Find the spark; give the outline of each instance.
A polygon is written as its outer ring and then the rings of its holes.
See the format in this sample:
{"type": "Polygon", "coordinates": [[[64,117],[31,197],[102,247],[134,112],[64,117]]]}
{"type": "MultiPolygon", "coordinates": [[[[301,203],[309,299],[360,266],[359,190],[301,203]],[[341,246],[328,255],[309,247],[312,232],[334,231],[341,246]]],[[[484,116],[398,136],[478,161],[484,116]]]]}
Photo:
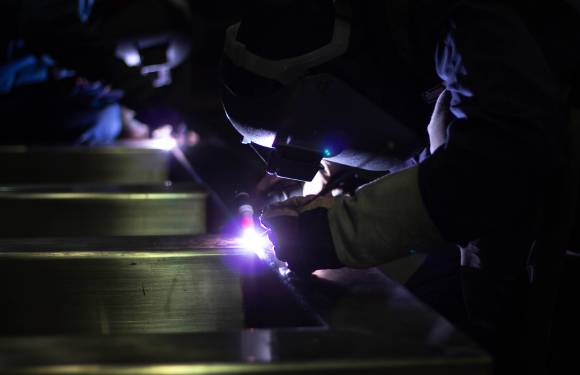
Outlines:
{"type": "Polygon", "coordinates": [[[261,232],[263,233],[258,233],[254,227],[250,227],[248,228],[244,228],[241,235],[239,239],[241,246],[248,251],[253,253],[257,255],[261,260],[267,259],[267,251],[272,247],[272,243],[269,240],[267,236],[267,231],[261,232]]]}
{"type": "Polygon", "coordinates": [[[177,141],[172,137],[165,137],[163,138],[155,138],[150,140],[152,148],[156,148],[162,150],[168,151],[172,150],[177,147],[177,141]]]}

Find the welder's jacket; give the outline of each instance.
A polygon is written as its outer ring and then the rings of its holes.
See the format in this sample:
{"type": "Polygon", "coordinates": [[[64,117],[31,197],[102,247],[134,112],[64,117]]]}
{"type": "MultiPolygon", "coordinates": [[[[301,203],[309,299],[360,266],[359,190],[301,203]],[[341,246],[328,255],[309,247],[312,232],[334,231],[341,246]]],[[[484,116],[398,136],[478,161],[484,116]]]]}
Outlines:
{"type": "MultiPolygon", "coordinates": [[[[448,126],[446,143],[418,165],[418,184],[421,201],[442,237],[450,242],[463,244],[511,226],[520,220],[522,213],[533,214],[529,210],[537,201],[543,181],[563,163],[562,149],[571,88],[578,78],[580,32],[576,24],[577,15],[558,6],[540,23],[521,14],[520,9],[492,2],[465,1],[452,8],[441,37],[434,48],[436,71],[452,95],[451,111],[455,118],[448,126]],[[559,19],[557,24],[548,19],[559,19]]],[[[335,221],[351,221],[349,225],[357,228],[348,235],[335,236],[338,247],[345,251],[379,253],[384,250],[381,245],[380,229],[381,209],[388,213],[389,199],[365,199],[367,194],[380,195],[381,185],[388,189],[389,176],[361,188],[354,198],[345,198],[330,217],[335,221]],[[377,247],[358,246],[359,239],[365,243],[376,243],[377,247]],[[347,247],[340,242],[349,242],[347,247]]],[[[373,254],[366,254],[367,262],[372,262],[373,254]]]]}
{"type": "Polygon", "coordinates": [[[524,298],[515,290],[516,278],[524,271],[526,258],[537,229],[538,208],[543,204],[545,186],[563,166],[567,115],[574,87],[579,87],[580,33],[577,12],[563,2],[553,2],[536,13],[532,1],[528,8],[487,1],[462,1],[451,9],[433,51],[437,72],[452,95],[451,111],[455,118],[448,126],[446,143],[418,165],[363,186],[353,197],[341,197],[329,212],[329,221],[337,253],[342,262],[353,267],[369,267],[405,255],[414,250],[432,251],[444,241],[462,246],[464,253],[475,257],[465,256],[464,265],[486,268],[486,273],[477,274],[479,279],[465,285],[468,309],[485,316],[482,324],[496,325],[507,311],[515,315],[519,312],[505,308],[504,302],[524,298]],[[405,242],[411,246],[393,250],[390,244],[405,242]]]}

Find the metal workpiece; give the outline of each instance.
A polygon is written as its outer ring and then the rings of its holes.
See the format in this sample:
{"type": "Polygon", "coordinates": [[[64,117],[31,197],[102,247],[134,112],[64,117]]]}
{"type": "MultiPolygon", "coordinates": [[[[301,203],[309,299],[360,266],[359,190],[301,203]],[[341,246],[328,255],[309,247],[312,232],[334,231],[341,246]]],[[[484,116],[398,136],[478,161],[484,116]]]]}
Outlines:
{"type": "Polygon", "coordinates": [[[111,334],[176,333],[230,330],[243,328],[243,317],[239,273],[229,272],[223,265],[222,256],[237,260],[241,256],[234,251],[222,252],[211,250],[202,251],[157,252],[56,252],[0,253],[0,278],[2,282],[3,308],[1,312],[0,334],[73,334],[111,334]]]}
{"type": "Polygon", "coordinates": [[[3,172],[0,176],[0,184],[98,184],[162,184],[169,178],[169,169],[170,153],[166,150],[142,144],[130,146],[76,147],[72,146],[50,147],[0,146],[0,168],[3,172]]]}
{"type": "Polygon", "coordinates": [[[91,240],[85,240],[85,248],[75,248],[65,240],[51,240],[47,246],[29,247],[18,251],[19,246],[2,245],[0,253],[0,290],[5,308],[0,309],[0,334],[14,335],[105,334],[183,333],[240,330],[247,326],[266,327],[312,326],[319,324],[290,294],[279,278],[251,252],[210,238],[188,240],[187,236],[179,238],[184,246],[169,246],[162,250],[155,246],[153,237],[149,246],[139,247],[130,238],[115,238],[116,242],[124,245],[110,250],[106,247],[90,246],[91,240]],[[282,298],[280,302],[271,306],[267,305],[267,298],[282,298]],[[211,243],[224,245],[211,247],[211,243]]]}
{"type": "Polygon", "coordinates": [[[91,187],[92,186],[0,187],[0,205],[3,213],[0,217],[0,237],[55,237],[86,236],[133,236],[156,235],[192,235],[206,233],[206,192],[194,184],[182,184],[176,185],[166,184],[162,185],[91,187]]]}
{"type": "Polygon", "coordinates": [[[309,277],[297,277],[272,258],[241,247],[237,239],[180,236],[95,239],[0,240],[0,285],[3,302],[0,324],[0,374],[174,374],[301,373],[490,374],[490,357],[443,318],[422,304],[405,289],[374,270],[342,270],[320,271],[309,277]]]}
{"type": "Polygon", "coordinates": [[[0,366],[0,372],[8,374],[97,374],[102,375],[149,374],[195,375],[202,374],[323,374],[391,374],[478,375],[489,374],[489,362],[485,356],[438,353],[409,338],[401,344],[389,342],[389,336],[384,337],[354,331],[348,332],[338,332],[318,330],[246,330],[238,332],[214,332],[202,334],[176,335],[141,335],[102,337],[68,337],[0,338],[0,349],[5,359],[0,366]]]}

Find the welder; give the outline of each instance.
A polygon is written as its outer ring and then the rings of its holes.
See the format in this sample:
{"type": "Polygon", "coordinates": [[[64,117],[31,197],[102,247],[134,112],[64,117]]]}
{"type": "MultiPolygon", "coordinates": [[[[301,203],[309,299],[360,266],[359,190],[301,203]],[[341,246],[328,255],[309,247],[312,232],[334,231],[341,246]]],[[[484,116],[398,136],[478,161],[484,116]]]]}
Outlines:
{"type": "MultiPolygon", "coordinates": [[[[243,20],[227,31],[223,68],[224,108],[234,128],[267,160],[269,174],[308,181],[317,173],[321,159],[368,169],[383,169],[388,174],[359,188],[353,196],[315,196],[290,199],[266,208],[261,220],[270,230],[277,256],[302,273],[345,266],[364,269],[417,252],[424,252],[437,269],[438,259],[459,259],[444,274],[456,274],[462,310],[444,314],[498,354],[517,346],[528,275],[525,268],[537,231],[546,193],[564,167],[567,118],[570,106],[577,98],[580,35],[577,9],[563,1],[540,5],[515,1],[389,1],[357,2],[321,0],[317,1],[253,1],[243,20]],[[428,144],[421,139],[428,122],[428,144]],[[434,113],[426,114],[426,104],[434,113]]],[[[449,284],[429,283],[432,305],[444,312],[447,307],[436,304],[453,293],[449,284]]]]}
{"type": "MultiPolygon", "coordinates": [[[[170,82],[169,69],[182,61],[189,51],[189,46],[184,42],[169,52],[162,50],[163,55],[177,56],[172,66],[165,69],[164,61],[154,61],[155,66],[164,68],[162,76],[158,71],[145,71],[146,58],[142,55],[140,61],[126,61],[125,51],[129,49],[133,57],[139,58],[139,36],[131,35],[132,39],[120,39],[104,26],[104,20],[111,24],[112,16],[136,2],[130,1],[116,2],[88,0],[44,0],[40,1],[11,0],[0,3],[0,40],[0,110],[2,114],[1,143],[6,144],[78,144],[91,145],[112,143],[123,130],[130,137],[146,137],[149,132],[147,126],[136,119],[135,110],[151,103],[155,87],[170,82]],[[109,10],[109,3],[115,3],[115,10],[109,10]],[[95,17],[95,10],[100,10],[99,17],[95,17]]],[[[147,34],[147,47],[160,49],[165,44],[174,47],[169,40],[147,34]]],[[[164,9],[163,1],[151,1],[156,5],[164,9]]],[[[162,17],[163,12],[157,12],[157,17],[162,17]]]]}

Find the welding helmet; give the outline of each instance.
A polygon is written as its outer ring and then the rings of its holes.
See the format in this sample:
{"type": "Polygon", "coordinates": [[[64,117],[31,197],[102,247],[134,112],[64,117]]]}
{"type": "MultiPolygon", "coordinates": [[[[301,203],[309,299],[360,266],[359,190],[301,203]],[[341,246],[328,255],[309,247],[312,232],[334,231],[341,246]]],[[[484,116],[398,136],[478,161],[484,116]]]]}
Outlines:
{"type": "Polygon", "coordinates": [[[110,0],[104,5],[109,7],[102,20],[101,28],[106,38],[115,41],[115,56],[124,62],[128,67],[138,68],[143,76],[152,77],[153,87],[163,87],[172,83],[172,72],[187,59],[193,46],[195,34],[192,38],[189,23],[195,24],[198,20],[191,20],[192,15],[187,4],[181,1],[160,1],[156,0],[124,2],[110,0]],[[137,14],[140,22],[133,22],[137,14]]]}
{"type": "MultiPolygon", "coordinates": [[[[246,20],[227,28],[222,71],[223,87],[223,104],[226,115],[233,126],[243,137],[243,142],[253,145],[267,162],[267,172],[282,177],[306,181],[310,181],[319,169],[321,159],[370,170],[386,170],[410,156],[420,145],[420,139],[415,133],[333,74],[316,70],[321,66],[344,55],[349,48],[350,32],[350,22],[335,14],[332,1],[317,1],[332,7],[331,19],[313,19],[311,24],[326,23],[329,31],[325,41],[314,48],[310,45],[303,51],[292,47],[294,55],[273,55],[253,45],[244,28],[246,20]]],[[[311,6],[312,2],[299,2],[298,6],[311,6]]],[[[299,22],[309,23],[308,19],[300,15],[299,22]]],[[[302,38],[295,36],[292,40],[286,39],[291,44],[302,38]]],[[[304,38],[306,45],[314,39],[304,38]]],[[[273,47],[278,48],[286,41],[282,41],[273,47]]],[[[276,32],[272,29],[261,32],[276,32]]],[[[286,5],[292,2],[280,1],[286,5]]],[[[258,34],[257,39],[263,38],[258,34]]]]}
{"type": "Polygon", "coordinates": [[[133,38],[127,38],[118,42],[115,53],[117,57],[121,59],[130,67],[138,67],[144,76],[153,76],[153,87],[162,87],[172,83],[171,73],[172,69],[181,64],[187,57],[190,51],[190,44],[186,37],[178,33],[171,33],[149,35],[133,38]]]}

